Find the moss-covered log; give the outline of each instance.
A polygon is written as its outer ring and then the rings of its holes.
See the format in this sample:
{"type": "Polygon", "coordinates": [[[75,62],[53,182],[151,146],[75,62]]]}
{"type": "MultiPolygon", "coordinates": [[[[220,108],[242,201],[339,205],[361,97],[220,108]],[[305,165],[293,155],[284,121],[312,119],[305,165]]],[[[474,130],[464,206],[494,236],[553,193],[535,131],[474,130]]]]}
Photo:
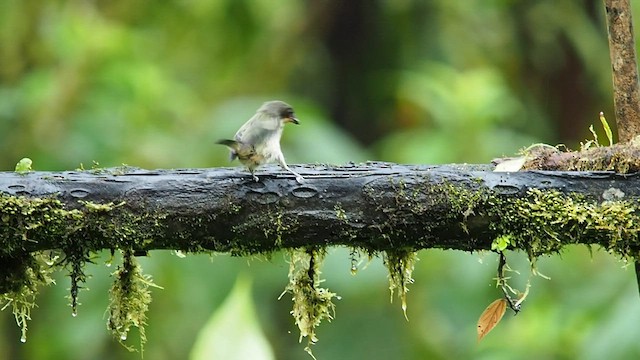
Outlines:
{"type": "Polygon", "coordinates": [[[47,249],[83,249],[79,256],[92,251],[117,248],[134,250],[171,249],[187,251],[209,250],[242,254],[265,252],[283,248],[344,245],[375,251],[402,249],[444,248],[470,251],[489,249],[496,238],[506,241],[507,247],[524,249],[532,255],[554,252],[567,243],[599,244],[622,254],[635,256],[639,248],[637,200],[640,195],[640,180],[637,175],[622,175],[611,172],[557,172],[529,171],[513,173],[494,173],[486,167],[465,165],[416,166],[385,163],[369,163],[343,166],[298,166],[307,180],[301,184],[274,165],[261,170],[258,184],[239,168],[168,170],[148,170],[121,168],[93,171],[0,173],[0,256],[4,257],[47,249]]]}

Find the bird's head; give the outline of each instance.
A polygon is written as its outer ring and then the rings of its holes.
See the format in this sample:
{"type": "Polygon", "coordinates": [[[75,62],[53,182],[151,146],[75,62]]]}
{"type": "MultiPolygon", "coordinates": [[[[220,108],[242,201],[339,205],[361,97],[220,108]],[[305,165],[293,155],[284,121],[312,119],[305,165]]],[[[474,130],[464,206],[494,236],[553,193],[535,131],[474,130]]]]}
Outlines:
{"type": "Polygon", "coordinates": [[[272,117],[276,117],[277,118],[284,123],[290,123],[299,124],[299,120],[295,116],[295,114],[291,106],[284,102],[280,101],[270,101],[264,103],[258,111],[263,112],[272,117]]]}

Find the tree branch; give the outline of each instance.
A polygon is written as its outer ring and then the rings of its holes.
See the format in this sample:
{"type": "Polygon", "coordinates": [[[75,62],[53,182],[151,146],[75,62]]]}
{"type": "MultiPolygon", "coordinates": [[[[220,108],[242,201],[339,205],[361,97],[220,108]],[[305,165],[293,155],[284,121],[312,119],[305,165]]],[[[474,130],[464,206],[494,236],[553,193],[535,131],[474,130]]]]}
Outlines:
{"type": "Polygon", "coordinates": [[[638,75],[635,44],[631,9],[629,0],[604,0],[607,18],[610,54],[612,69],[616,120],[620,142],[627,142],[640,133],[640,91],[638,81],[638,75]]]}
{"type": "Polygon", "coordinates": [[[257,184],[244,172],[231,168],[175,170],[110,169],[98,172],[62,172],[0,173],[0,218],[4,226],[0,227],[0,256],[50,249],[64,249],[81,246],[87,251],[120,248],[137,250],[170,249],[190,251],[209,250],[239,254],[256,253],[286,248],[344,245],[363,248],[371,252],[398,249],[444,248],[470,251],[490,249],[495,238],[506,236],[510,248],[524,249],[534,256],[557,251],[568,243],[598,244],[626,255],[639,249],[635,205],[640,193],[640,180],[637,175],[623,175],[610,172],[555,172],[533,171],[510,173],[490,172],[487,167],[470,165],[416,166],[380,163],[335,167],[321,165],[298,167],[307,180],[302,184],[275,166],[265,167],[257,184]]]}

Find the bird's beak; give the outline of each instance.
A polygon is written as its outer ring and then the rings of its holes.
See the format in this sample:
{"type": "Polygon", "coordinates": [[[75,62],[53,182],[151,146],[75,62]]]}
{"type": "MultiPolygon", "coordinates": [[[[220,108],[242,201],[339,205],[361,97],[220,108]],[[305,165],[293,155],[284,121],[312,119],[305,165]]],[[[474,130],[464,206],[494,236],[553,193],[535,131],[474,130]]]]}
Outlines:
{"type": "Polygon", "coordinates": [[[299,124],[299,120],[295,117],[291,116],[291,117],[284,118],[284,122],[286,123],[290,122],[294,124],[299,124]]]}

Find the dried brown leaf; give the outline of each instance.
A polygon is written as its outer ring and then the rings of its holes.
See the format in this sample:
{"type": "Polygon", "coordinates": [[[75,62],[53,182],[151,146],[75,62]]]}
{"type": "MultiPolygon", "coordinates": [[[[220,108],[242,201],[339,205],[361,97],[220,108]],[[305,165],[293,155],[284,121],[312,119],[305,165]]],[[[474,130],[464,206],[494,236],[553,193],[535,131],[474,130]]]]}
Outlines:
{"type": "Polygon", "coordinates": [[[507,302],[505,298],[500,298],[491,303],[483,312],[480,317],[477,324],[478,342],[495,327],[499,323],[503,316],[506,310],[507,302]]]}

